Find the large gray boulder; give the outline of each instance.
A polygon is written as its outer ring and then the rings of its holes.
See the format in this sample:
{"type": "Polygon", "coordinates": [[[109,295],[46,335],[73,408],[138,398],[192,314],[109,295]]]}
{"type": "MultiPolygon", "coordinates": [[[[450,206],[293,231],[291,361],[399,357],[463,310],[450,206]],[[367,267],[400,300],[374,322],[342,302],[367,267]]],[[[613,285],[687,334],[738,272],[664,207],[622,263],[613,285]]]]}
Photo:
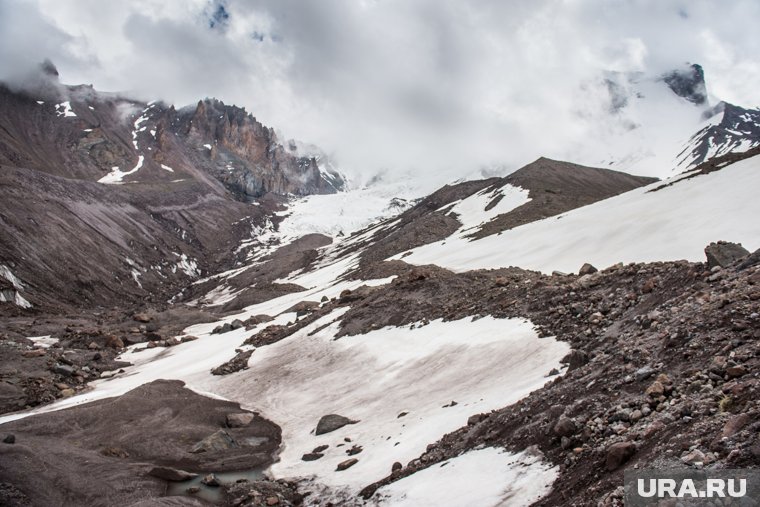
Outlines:
{"type": "Polygon", "coordinates": [[[705,254],[707,259],[708,267],[712,269],[717,266],[725,268],[742,259],[750,254],[741,244],[727,242],[725,241],[717,241],[719,242],[709,244],[705,249],[705,254]]]}

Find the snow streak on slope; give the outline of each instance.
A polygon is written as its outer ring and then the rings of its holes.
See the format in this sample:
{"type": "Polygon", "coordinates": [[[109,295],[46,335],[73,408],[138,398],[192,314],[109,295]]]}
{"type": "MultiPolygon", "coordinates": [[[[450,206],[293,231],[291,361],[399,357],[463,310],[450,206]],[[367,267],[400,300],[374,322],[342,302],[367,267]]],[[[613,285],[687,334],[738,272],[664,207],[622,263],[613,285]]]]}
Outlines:
{"type": "Polygon", "coordinates": [[[412,250],[410,255],[393,257],[418,265],[431,263],[458,271],[514,266],[546,272],[558,271],[573,272],[587,261],[601,268],[618,263],[675,260],[701,261],[704,257],[703,250],[708,243],[719,240],[739,242],[751,251],[760,247],[760,202],[756,195],[760,182],[760,155],[733,164],[716,172],[681,181],[655,192],[648,192],[663,183],[657,183],[553,217],[535,222],[476,241],[453,237],[412,250]]]}
{"type": "MultiPolygon", "coordinates": [[[[450,211],[463,224],[454,236],[462,238],[475,232],[484,224],[498,216],[509,212],[518,207],[530,201],[528,191],[510,184],[506,184],[502,187],[495,189],[487,188],[462,200],[456,201],[450,211]]],[[[447,205],[444,209],[451,206],[447,205]]]]}
{"type": "MultiPolygon", "coordinates": [[[[123,178],[138,171],[143,165],[145,157],[142,155],[138,155],[138,161],[135,166],[135,167],[128,171],[124,172],[117,166],[112,168],[111,172],[98,180],[99,183],[108,184],[119,184],[123,183],[123,178]]],[[[144,131],[146,127],[141,127],[139,126],[149,118],[146,114],[153,105],[150,105],[141,112],[143,113],[140,117],[136,119],[133,125],[132,137],[132,141],[135,151],[139,150],[137,137],[139,132],[144,131]]]]}
{"type": "Polygon", "coordinates": [[[337,321],[309,336],[311,332],[340,317],[347,309],[340,309],[276,344],[258,348],[249,361],[249,369],[221,379],[212,391],[254,409],[282,427],[284,447],[272,471],[277,476],[316,476],[318,482],[336,487],[346,487],[355,491],[387,475],[394,461],[406,462],[420,455],[429,443],[435,442],[444,434],[465,425],[469,416],[511,404],[544,384],[548,373],[569,350],[568,344],[549,338],[538,339],[531,323],[522,319],[469,318],[451,322],[433,321],[424,326],[388,327],[362,335],[333,339],[338,330],[337,321]],[[332,413],[340,414],[360,422],[317,437],[312,433],[321,416],[332,413]],[[344,472],[335,472],[336,465],[347,458],[343,444],[346,436],[363,448],[357,464],[344,472]],[[302,455],[323,444],[330,446],[321,460],[309,462],[301,460],[302,455]]]}
{"type": "Polygon", "coordinates": [[[476,505],[482,507],[508,506],[519,507],[531,505],[547,493],[558,474],[558,467],[551,467],[541,462],[540,457],[524,452],[514,454],[494,448],[485,448],[468,452],[455,458],[420,471],[376,491],[375,500],[377,506],[410,507],[428,507],[476,505]]]}

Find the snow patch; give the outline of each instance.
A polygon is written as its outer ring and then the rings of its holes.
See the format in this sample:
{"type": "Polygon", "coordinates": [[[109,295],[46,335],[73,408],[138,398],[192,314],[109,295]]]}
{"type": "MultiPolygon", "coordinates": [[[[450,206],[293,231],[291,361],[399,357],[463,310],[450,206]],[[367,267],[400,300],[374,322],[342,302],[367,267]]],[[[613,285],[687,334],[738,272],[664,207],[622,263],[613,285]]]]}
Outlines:
{"type": "Polygon", "coordinates": [[[173,173],[174,172],[173,168],[170,167],[164,164],[160,164],[161,168],[165,170],[173,173]]]}
{"type": "Polygon", "coordinates": [[[71,105],[69,101],[66,101],[59,104],[56,104],[55,107],[58,117],[76,117],[77,115],[72,111],[71,105]]]}
{"type": "Polygon", "coordinates": [[[760,247],[760,204],[755,191],[760,187],[760,155],[729,165],[716,172],[678,181],[678,177],[641,188],[553,217],[534,222],[475,241],[455,237],[413,249],[410,254],[400,254],[391,258],[418,265],[431,263],[457,271],[515,266],[549,273],[553,271],[576,272],[586,261],[601,269],[619,262],[649,262],[675,260],[704,261],[704,246],[714,241],[723,240],[740,243],[751,252],[760,247]],[[673,180],[678,183],[654,192],[649,191],[673,180]]]}
{"type": "Polygon", "coordinates": [[[31,337],[27,337],[27,339],[33,342],[34,346],[41,348],[48,348],[54,344],[58,343],[59,339],[51,337],[51,335],[45,335],[43,336],[31,337]]]}
{"type": "Polygon", "coordinates": [[[429,467],[381,488],[376,493],[375,505],[401,507],[436,507],[448,505],[492,507],[501,506],[518,507],[531,505],[548,493],[558,474],[558,468],[544,463],[538,455],[526,452],[512,453],[494,448],[485,448],[470,451],[452,459],[429,467]]]}

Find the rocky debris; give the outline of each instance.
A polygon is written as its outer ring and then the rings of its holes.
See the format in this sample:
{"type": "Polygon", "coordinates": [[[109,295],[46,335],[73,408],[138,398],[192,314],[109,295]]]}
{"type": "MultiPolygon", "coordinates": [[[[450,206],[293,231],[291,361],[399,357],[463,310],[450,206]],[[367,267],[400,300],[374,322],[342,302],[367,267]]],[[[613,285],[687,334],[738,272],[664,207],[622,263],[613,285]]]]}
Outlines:
{"type": "Polygon", "coordinates": [[[355,424],[359,422],[337,414],[331,414],[321,417],[315,430],[315,435],[319,435],[331,432],[350,424],[355,424]]]}
{"type": "Polygon", "coordinates": [[[324,455],[323,453],[315,452],[310,452],[312,453],[307,453],[302,456],[302,461],[314,461],[319,459],[323,457],[324,455]]]}
{"type": "Polygon", "coordinates": [[[230,428],[238,428],[247,426],[254,420],[255,414],[248,412],[243,412],[239,413],[234,413],[226,415],[226,425],[230,428]]]}
{"type": "MultiPolygon", "coordinates": [[[[590,275],[547,276],[512,268],[464,273],[439,272],[421,282],[389,284],[354,304],[342,319],[343,330],[353,335],[387,325],[402,326],[425,319],[457,320],[472,314],[528,318],[536,325],[539,336],[554,336],[569,343],[581,361],[514,405],[469,418],[467,425],[443,437],[418,457],[362,491],[362,497],[370,497],[376,488],[480,446],[504,447],[512,451],[539,448],[549,463],[559,466],[560,474],[550,493],[535,505],[596,505],[607,500],[621,502],[617,489],[624,469],[686,465],[683,460],[721,468],[760,467],[760,451],[755,432],[760,411],[760,330],[760,265],[739,270],[739,263],[713,271],[704,264],[681,261],[615,265],[590,275]],[[575,423],[575,433],[566,419],[575,423]]],[[[563,362],[570,364],[571,354],[563,362]]]]}
{"type": "Polygon", "coordinates": [[[586,263],[580,268],[579,272],[579,276],[588,275],[598,272],[598,269],[592,265],[588,263],[586,263]]]}
{"type": "Polygon", "coordinates": [[[105,456],[123,459],[125,458],[129,458],[129,453],[121,447],[110,446],[105,448],[101,449],[100,453],[105,456]]]}
{"type": "Polygon", "coordinates": [[[189,452],[194,453],[199,453],[221,451],[233,448],[239,447],[239,445],[233,437],[226,431],[220,429],[215,432],[194,445],[189,452]]]}
{"type": "Polygon", "coordinates": [[[619,468],[633,456],[636,451],[636,447],[634,443],[626,441],[627,442],[618,442],[611,445],[607,448],[605,462],[607,470],[613,471],[619,468]]]}
{"type": "Polygon", "coordinates": [[[16,438],[14,434],[9,434],[3,439],[3,443],[8,444],[13,444],[16,442],[16,438]]]}
{"type": "Polygon", "coordinates": [[[304,496],[298,492],[297,484],[282,479],[274,481],[268,480],[248,481],[240,482],[227,486],[223,486],[226,490],[226,494],[229,499],[229,505],[237,507],[269,507],[273,506],[290,507],[299,506],[303,504],[304,496]]]}
{"type": "Polygon", "coordinates": [[[172,482],[182,482],[190,480],[198,476],[198,474],[188,472],[178,469],[162,466],[158,466],[152,468],[148,473],[148,475],[164,480],[172,482]]]}
{"type": "Polygon", "coordinates": [[[324,445],[317,446],[312,452],[316,453],[320,453],[324,451],[329,448],[329,445],[327,444],[322,444],[324,445]]]}
{"type": "Polygon", "coordinates": [[[336,471],[343,471],[351,467],[357,463],[358,463],[358,459],[354,458],[353,458],[346,460],[339,463],[336,468],[336,471]]]}
{"type": "Polygon", "coordinates": [[[254,351],[253,349],[243,351],[239,351],[233,358],[219,366],[211,370],[211,373],[218,376],[231,374],[242,370],[247,369],[249,360],[254,351]]]}
{"type": "Polygon", "coordinates": [[[30,498],[15,486],[12,484],[5,482],[0,482],[0,505],[11,507],[24,507],[32,505],[30,498]]]}
{"type": "Polygon", "coordinates": [[[214,473],[210,473],[203,477],[204,478],[200,481],[205,485],[211,487],[218,487],[222,484],[221,483],[218,478],[214,473]]]}
{"type": "Polygon", "coordinates": [[[750,254],[741,244],[732,243],[724,241],[719,241],[708,245],[705,249],[705,254],[707,259],[708,267],[712,269],[716,267],[725,268],[746,257],[750,254]]]}

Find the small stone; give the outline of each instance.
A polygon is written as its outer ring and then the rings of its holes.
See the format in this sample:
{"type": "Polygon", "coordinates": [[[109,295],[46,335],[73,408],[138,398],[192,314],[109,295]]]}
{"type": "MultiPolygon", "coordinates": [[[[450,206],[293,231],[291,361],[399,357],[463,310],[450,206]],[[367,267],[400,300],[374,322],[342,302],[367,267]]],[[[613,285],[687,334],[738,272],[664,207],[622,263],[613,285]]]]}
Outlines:
{"type": "Polygon", "coordinates": [[[96,350],[100,349],[100,346],[94,341],[93,341],[88,344],[88,349],[91,350],[96,350]]]}
{"type": "Polygon", "coordinates": [[[631,458],[635,454],[636,450],[635,444],[627,441],[625,442],[620,442],[612,444],[607,448],[606,465],[607,470],[611,471],[615,470],[621,466],[631,458]]]}
{"type": "Polygon", "coordinates": [[[186,491],[187,493],[192,495],[200,492],[200,487],[196,486],[193,486],[186,489],[186,491]]]}
{"type": "Polygon", "coordinates": [[[394,462],[392,466],[392,472],[396,472],[401,470],[403,467],[403,465],[399,462],[394,462]]]}
{"type": "Polygon", "coordinates": [[[354,446],[347,450],[346,449],[346,454],[350,456],[352,456],[361,453],[363,449],[361,446],[355,445],[354,446]]]}
{"type": "Polygon", "coordinates": [[[655,381],[646,389],[645,394],[653,398],[656,398],[663,395],[665,391],[663,384],[659,381],[655,381]]]}
{"type": "Polygon", "coordinates": [[[318,446],[311,452],[316,453],[320,453],[324,451],[329,448],[329,445],[325,444],[323,445],[318,446]]]}
{"type": "Polygon", "coordinates": [[[278,505],[280,502],[279,498],[275,496],[269,496],[271,497],[267,497],[266,502],[267,505],[270,506],[278,505]]]}
{"type": "Polygon", "coordinates": [[[689,465],[701,465],[705,463],[706,457],[704,453],[697,449],[694,449],[685,456],[681,458],[682,462],[689,465]]]}
{"type": "Polygon", "coordinates": [[[70,397],[76,394],[75,390],[70,388],[68,388],[60,391],[60,395],[64,398],[70,397]]]}
{"type": "Polygon", "coordinates": [[[200,481],[205,485],[206,485],[210,487],[216,487],[220,486],[220,482],[216,475],[212,473],[211,473],[207,475],[200,481]]]}
{"type": "Polygon", "coordinates": [[[3,439],[3,443],[8,444],[13,444],[16,442],[16,438],[14,434],[9,434],[3,439]]]}
{"type": "Polygon", "coordinates": [[[231,428],[246,427],[253,421],[254,417],[254,413],[235,413],[226,415],[226,422],[227,426],[231,428]]]}
{"type": "Polygon", "coordinates": [[[149,316],[145,313],[135,313],[133,316],[133,320],[144,323],[150,322],[151,318],[150,316],[149,316]]]}
{"type": "Polygon", "coordinates": [[[568,437],[573,435],[576,431],[576,426],[572,419],[563,416],[558,419],[553,428],[554,433],[562,437],[568,437]]]}
{"type": "Polygon", "coordinates": [[[731,379],[740,377],[746,375],[748,372],[746,368],[742,365],[735,366],[731,366],[726,369],[726,375],[731,379]]]}
{"type": "Polygon", "coordinates": [[[124,344],[122,339],[114,335],[111,335],[106,338],[105,344],[108,348],[119,349],[124,348],[124,344]]]}
{"type": "Polygon", "coordinates": [[[325,455],[319,452],[313,452],[311,453],[307,453],[302,456],[302,461],[315,461],[323,457],[325,455]]]}
{"type": "Polygon", "coordinates": [[[342,471],[347,469],[351,467],[357,463],[359,459],[353,458],[352,458],[342,462],[337,465],[336,471],[342,471]]]}

